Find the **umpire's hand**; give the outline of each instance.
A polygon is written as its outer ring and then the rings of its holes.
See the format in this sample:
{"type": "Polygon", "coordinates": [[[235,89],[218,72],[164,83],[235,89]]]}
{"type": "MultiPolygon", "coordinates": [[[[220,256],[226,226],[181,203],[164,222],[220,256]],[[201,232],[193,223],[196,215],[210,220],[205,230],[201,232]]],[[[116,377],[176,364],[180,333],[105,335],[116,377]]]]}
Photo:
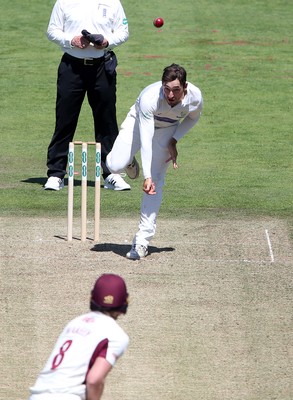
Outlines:
{"type": "Polygon", "coordinates": [[[83,49],[88,47],[90,43],[84,36],[80,35],[79,36],[75,36],[71,41],[71,45],[78,48],[83,49]]]}

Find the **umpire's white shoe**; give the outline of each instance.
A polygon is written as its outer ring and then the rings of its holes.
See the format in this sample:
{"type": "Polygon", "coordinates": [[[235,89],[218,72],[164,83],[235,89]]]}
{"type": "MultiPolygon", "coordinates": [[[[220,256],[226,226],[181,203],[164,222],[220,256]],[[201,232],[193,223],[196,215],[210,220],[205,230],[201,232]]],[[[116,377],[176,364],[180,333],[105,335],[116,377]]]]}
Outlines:
{"type": "Polygon", "coordinates": [[[125,169],[126,174],[127,174],[130,179],[134,179],[138,178],[139,174],[139,165],[135,157],[134,157],[131,163],[125,169]]]}
{"type": "Polygon", "coordinates": [[[49,177],[45,185],[44,184],[44,189],[47,190],[51,190],[58,191],[64,188],[64,179],[62,179],[58,177],[50,176],[52,177],[49,177]]]}
{"type": "Polygon", "coordinates": [[[148,251],[146,247],[142,245],[138,244],[134,244],[136,245],[133,245],[130,251],[126,254],[126,258],[133,260],[138,260],[147,256],[148,255],[148,251]]]}
{"type": "Polygon", "coordinates": [[[113,190],[118,191],[130,190],[131,188],[129,184],[125,182],[121,175],[117,174],[111,174],[105,179],[104,184],[104,188],[113,190]]]}

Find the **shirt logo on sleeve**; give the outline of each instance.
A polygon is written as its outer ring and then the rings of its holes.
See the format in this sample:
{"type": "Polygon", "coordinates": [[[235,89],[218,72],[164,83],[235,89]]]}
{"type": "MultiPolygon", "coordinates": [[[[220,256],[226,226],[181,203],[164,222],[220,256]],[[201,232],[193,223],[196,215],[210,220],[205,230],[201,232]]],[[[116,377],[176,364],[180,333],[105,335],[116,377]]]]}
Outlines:
{"type": "Polygon", "coordinates": [[[176,116],[178,119],[182,119],[183,118],[186,116],[186,112],[185,111],[181,111],[181,114],[176,116]]]}

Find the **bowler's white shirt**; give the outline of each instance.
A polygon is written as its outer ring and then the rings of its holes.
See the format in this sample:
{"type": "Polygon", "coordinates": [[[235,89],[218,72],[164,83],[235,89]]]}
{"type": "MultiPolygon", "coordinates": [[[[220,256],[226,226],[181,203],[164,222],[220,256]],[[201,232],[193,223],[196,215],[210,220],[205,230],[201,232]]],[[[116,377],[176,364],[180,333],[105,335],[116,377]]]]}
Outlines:
{"type": "Polygon", "coordinates": [[[165,128],[169,128],[174,130],[173,136],[177,141],[183,137],[198,121],[202,110],[203,102],[202,95],[200,89],[195,86],[191,83],[187,81],[187,92],[182,101],[173,107],[170,106],[164,96],[162,82],[159,81],[146,87],[139,96],[135,104],[131,108],[130,113],[135,116],[139,123],[139,127],[141,144],[141,155],[144,178],[151,177],[152,147],[152,139],[155,132],[159,134],[161,129],[165,128]]]}

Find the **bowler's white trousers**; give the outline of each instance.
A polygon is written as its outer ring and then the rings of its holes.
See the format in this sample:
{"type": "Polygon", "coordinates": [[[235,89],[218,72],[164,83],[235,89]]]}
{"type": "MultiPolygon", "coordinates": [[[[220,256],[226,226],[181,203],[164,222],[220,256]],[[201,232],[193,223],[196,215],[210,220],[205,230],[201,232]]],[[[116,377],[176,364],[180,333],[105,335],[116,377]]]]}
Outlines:
{"type": "MultiPolygon", "coordinates": [[[[171,156],[168,150],[168,144],[174,133],[178,125],[165,128],[156,129],[152,141],[152,156],[151,173],[153,182],[155,183],[156,191],[156,195],[149,195],[143,192],[139,229],[133,239],[133,244],[140,244],[148,247],[150,241],[154,235],[156,230],[156,220],[162,200],[162,193],[167,169],[170,163],[165,161],[171,156]]],[[[140,136],[138,123],[134,115],[130,111],[121,126],[119,134],[110,153],[108,154],[106,162],[107,166],[112,173],[119,173],[124,171],[125,167],[131,163],[134,156],[140,150],[141,146],[140,136]]]]}

